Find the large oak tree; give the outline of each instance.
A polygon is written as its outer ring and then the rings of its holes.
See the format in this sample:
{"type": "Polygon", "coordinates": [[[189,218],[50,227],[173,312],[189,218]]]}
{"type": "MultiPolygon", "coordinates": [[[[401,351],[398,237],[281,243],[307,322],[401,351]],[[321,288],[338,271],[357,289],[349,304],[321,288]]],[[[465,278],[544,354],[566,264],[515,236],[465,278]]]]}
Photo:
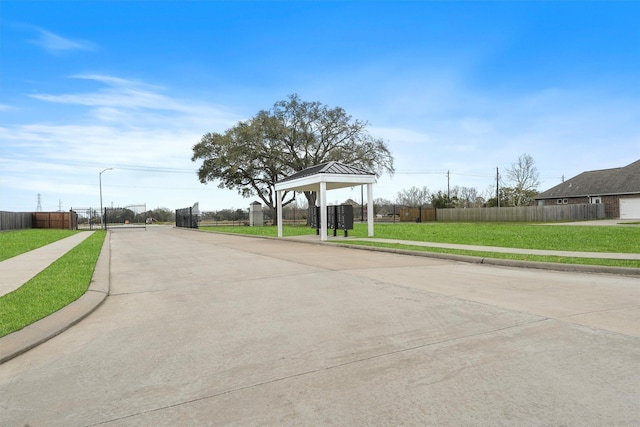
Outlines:
{"type": "MultiPolygon", "coordinates": [[[[287,100],[277,102],[270,110],[258,112],[254,117],[238,123],[223,133],[206,133],[193,148],[192,161],[203,161],[197,173],[201,183],[219,181],[218,187],[236,190],[245,197],[257,196],[268,206],[273,209],[276,204],[275,182],[309,167],[330,161],[336,161],[368,170],[379,176],[385,172],[394,173],[393,157],[384,140],[371,136],[367,129],[368,123],[353,118],[340,107],[331,108],[318,102],[304,102],[295,94],[289,96],[287,100]]],[[[310,207],[315,204],[315,193],[305,192],[310,207]]],[[[286,195],[283,204],[290,203],[295,197],[286,195]]]]}

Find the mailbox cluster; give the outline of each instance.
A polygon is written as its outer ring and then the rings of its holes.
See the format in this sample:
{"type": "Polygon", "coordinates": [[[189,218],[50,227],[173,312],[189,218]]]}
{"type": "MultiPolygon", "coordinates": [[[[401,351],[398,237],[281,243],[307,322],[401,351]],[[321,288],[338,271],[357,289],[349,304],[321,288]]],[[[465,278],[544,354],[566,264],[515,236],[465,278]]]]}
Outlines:
{"type": "MultiPolygon", "coordinates": [[[[354,215],[352,205],[342,205],[334,206],[327,206],[327,229],[332,229],[335,237],[337,234],[337,230],[339,229],[344,231],[344,237],[348,236],[348,230],[353,229],[354,215]]],[[[309,209],[308,222],[307,220],[309,226],[316,229],[318,235],[321,227],[320,220],[320,207],[312,207],[309,209]]]]}

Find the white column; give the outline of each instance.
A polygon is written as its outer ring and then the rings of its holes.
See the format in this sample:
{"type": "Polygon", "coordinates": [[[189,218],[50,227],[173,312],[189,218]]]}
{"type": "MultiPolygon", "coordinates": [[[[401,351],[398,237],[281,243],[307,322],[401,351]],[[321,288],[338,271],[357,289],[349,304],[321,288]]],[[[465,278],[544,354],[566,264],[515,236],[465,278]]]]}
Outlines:
{"type": "Polygon", "coordinates": [[[321,223],[320,232],[320,241],[327,241],[327,213],[326,190],[326,182],[322,181],[320,183],[320,190],[319,194],[320,200],[320,219],[321,223]]]}
{"type": "Polygon", "coordinates": [[[276,191],[277,218],[278,236],[279,238],[283,237],[282,212],[282,192],[280,191],[276,191]]]}
{"type": "Polygon", "coordinates": [[[373,193],[373,184],[369,183],[367,186],[367,195],[368,199],[367,206],[367,214],[368,234],[369,238],[374,236],[374,216],[373,193]]]}

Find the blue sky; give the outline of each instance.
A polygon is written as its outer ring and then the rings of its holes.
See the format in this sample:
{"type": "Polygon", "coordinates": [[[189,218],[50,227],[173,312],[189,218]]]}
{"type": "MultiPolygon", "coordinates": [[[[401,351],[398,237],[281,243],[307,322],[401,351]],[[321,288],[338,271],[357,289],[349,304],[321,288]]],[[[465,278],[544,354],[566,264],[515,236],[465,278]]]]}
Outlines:
{"type": "MultiPolygon", "coordinates": [[[[342,107],[355,118],[368,121],[370,134],[386,140],[395,158],[396,175],[380,177],[373,196],[394,200],[398,191],[415,186],[446,191],[448,170],[451,186],[476,187],[481,194],[494,187],[496,166],[503,172],[522,154],[529,153],[535,160],[543,191],[583,171],[624,166],[640,158],[640,2],[588,1],[549,2],[379,1],[55,1],[3,0],[0,4],[0,211],[34,211],[40,194],[44,211],[99,206],[99,171],[112,167],[102,175],[104,205],[147,204],[147,209],[187,207],[198,201],[202,210],[247,208],[255,198],[244,199],[233,191],[199,183],[195,173],[199,164],[191,162],[191,148],[206,132],[221,132],[296,92],[304,100],[342,107]]],[[[329,192],[330,203],[360,198],[360,188],[329,192]]]]}

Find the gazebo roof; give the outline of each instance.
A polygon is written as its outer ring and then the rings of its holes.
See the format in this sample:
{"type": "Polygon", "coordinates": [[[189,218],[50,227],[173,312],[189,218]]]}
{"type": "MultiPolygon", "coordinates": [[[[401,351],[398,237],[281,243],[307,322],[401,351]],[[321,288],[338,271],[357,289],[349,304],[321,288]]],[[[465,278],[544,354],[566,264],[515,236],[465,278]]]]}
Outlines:
{"type": "Polygon", "coordinates": [[[320,182],[325,182],[327,190],[349,187],[365,184],[372,184],[376,182],[376,178],[375,174],[356,167],[342,164],[334,161],[331,161],[307,168],[279,181],[274,185],[277,191],[285,190],[298,191],[318,191],[320,182]]]}

